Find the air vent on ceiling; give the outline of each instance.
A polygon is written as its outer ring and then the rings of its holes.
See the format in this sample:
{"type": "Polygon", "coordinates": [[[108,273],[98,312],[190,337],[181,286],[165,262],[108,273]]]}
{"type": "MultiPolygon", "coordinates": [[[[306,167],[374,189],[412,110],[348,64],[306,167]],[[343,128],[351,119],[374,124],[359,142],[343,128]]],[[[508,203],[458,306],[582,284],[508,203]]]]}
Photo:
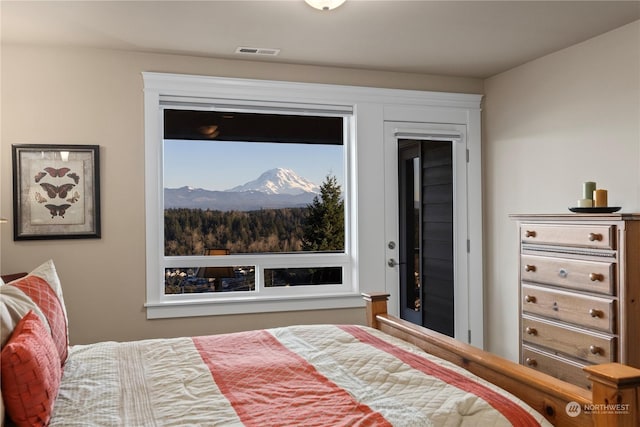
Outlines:
{"type": "Polygon", "coordinates": [[[238,47],[235,52],[237,54],[259,55],[270,56],[274,56],[279,55],[280,49],[268,48],[244,47],[238,47]]]}

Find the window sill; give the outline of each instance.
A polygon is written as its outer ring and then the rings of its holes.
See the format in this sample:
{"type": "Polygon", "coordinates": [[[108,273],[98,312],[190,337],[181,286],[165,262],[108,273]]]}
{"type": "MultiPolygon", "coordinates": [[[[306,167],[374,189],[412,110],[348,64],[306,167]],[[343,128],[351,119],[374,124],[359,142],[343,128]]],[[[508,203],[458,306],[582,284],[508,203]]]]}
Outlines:
{"type": "Polygon", "coordinates": [[[314,310],[344,308],[356,308],[363,307],[363,300],[359,293],[289,297],[262,297],[251,300],[246,299],[204,300],[187,300],[146,303],[147,319],[176,318],[183,317],[206,316],[274,312],[314,310]]]}

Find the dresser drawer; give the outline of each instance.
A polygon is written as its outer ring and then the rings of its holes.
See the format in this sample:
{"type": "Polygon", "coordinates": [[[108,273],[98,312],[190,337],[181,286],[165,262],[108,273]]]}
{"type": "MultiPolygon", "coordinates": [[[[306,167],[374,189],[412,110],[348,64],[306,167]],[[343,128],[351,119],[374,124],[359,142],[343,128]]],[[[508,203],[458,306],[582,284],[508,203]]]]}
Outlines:
{"type": "Polygon", "coordinates": [[[614,232],[615,228],[613,225],[573,225],[529,224],[525,223],[520,226],[521,241],[525,243],[532,243],[554,245],[582,247],[615,249],[615,236],[614,232]]]}
{"type": "Polygon", "coordinates": [[[522,364],[528,367],[545,373],[567,382],[577,385],[586,389],[591,389],[591,383],[582,368],[585,365],[573,360],[555,355],[535,348],[524,345],[522,349],[522,364]]]}
{"type": "Polygon", "coordinates": [[[614,294],[615,274],[614,263],[610,262],[587,261],[531,255],[521,255],[521,277],[523,282],[532,282],[548,284],[569,288],[605,294],[614,294]]]}
{"type": "Polygon", "coordinates": [[[583,327],[592,328],[611,333],[616,333],[615,314],[615,300],[611,298],[597,297],[531,285],[522,284],[522,310],[527,313],[535,314],[556,320],[572,323],[583,327]]]}
{"type": "Polygon", "coordinates": [[[543,347],[551,351],[557,351],[566,355],[595,364],[612,362],[616,360],[615,349],[616,338],[606,335],[582,330],[567,325],[555,324],[523,315],[522,322],[522,337],[523,341],[543,347]]]}

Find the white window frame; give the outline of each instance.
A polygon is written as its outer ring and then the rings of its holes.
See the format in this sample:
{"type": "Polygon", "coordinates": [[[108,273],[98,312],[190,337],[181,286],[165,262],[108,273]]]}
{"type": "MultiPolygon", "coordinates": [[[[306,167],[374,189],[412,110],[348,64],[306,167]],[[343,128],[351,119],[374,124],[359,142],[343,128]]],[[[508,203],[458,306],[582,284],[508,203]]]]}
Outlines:
{"type": "MultiPolygon", "coordinates": [[[[469,317],[475,331],[471,342],[482,348],[483,309],[482,304],[482,235],[480,131],[480,111],[481,95],[290,82],[211,77],[144,72],[145,157],[146,257],[147,318],[161,318],[240,313],[358,307],[363,307],[360,292],[385,291],[394,294],[396,283],[387,280],[388,258],[393,256],[385,231],[384,192],[386,178],[384,174],[384,122],[448,123],[466,126],[470,159],[468,164],[469,194],[469,254],[470,300],[469,317]],[[243,108],[258,105],[262,108],[269,105],[277,108],[313,109],[315,114],[321,106],[330,114],[346,109],[354,113],[348,124],[353,139],[345,143],[349,151],[345,174],[349,203],[344,225],[350,238],[346,245],[348,260],[343,265],[349,281],[348,289],[337,293],[276,296],[269,298],[259,295],[252,298],[211,300],[186,296],[170,300],[164,298],[164,271],[162,262],[164,243],[160,227],[163,195],[159,184],[162,160],[158,144],[162,141],[163,131],[159,107],[162,102],[192,102],[194,98],[224,101],[228,106],[234,103],[243,108]]],[[[292,267],[298,256],[308,256],[303,254],[289,254],[283,261],[283,267],[292,267]]],[[[195,257],[191,257],[191,266],[197,266],[195,257]]],[[[392,303],[391,312],[398,309],[392,303]]]]}
{"type": "Polygon", "coordinates": [[[301,103],[282,95],[288,92],[269,87],[274,83],[246,81],[249,98],[241,89],[231,98],[218,96],[228,85],[240,82],[230,79],[207,78],[199,89],[196,97],[182,85],[186,82],[179,75],[169,79],[175,86],[157,91],[149,89],[155,77],[168,77],[145,74],[145,122],[147,262],[147,318],[154,318],[310,309],[349,307],[360,304],[360,291],[357,285],[356,256],[357,227],[352,227],[352,220],[357,217],[355,211],[355,187],[350,170],[355,169],[352,105],[327,103],[329,99],[301,103]],[[343,146],[345,179],[342,188],[345,205],[345,249],[343,253],[305,253],[233,254],[222,257],[200,256],[164,256],[164,250],[163,117],[166,108],[174,109],[248,112],[342,117],[344,130],[343,146]],[[255,291],[172,294],[164,294],[164,274],[165,268],[233,266],[255,266],[255,291]],[[280,268],[311,268],[316,267],[342,267],[342,283],[291,287],[265,287],[262,280],[265,269],[280,268]],[[260,94],[254,91],[255,85],[262,86],[264,93],[260,94]]]}
{"type": "MultiPolygon", "coordinates": [[[[176,302],[198,300],[227,303],[259,299],[264,301],[280,299],[310,297],[321,297],[347,295],[357,292],[352,276],[351,266],[353,239],[349,222],[351,208],[354,203],[350,195],[351,184],[346,179],[341,188],[344,202],[345,216],[344,226],[345,230],[344,252],[340,253],[318,252],[232,254],[224,256],[162,256],[160,260],[163,268],[250,266],[255,267],[255,290],[193,294],[165,294],[160,298],[165,302],[176,302]],[[263,279],[265,270],[283,268],[318,268],[320,267],[340,267],[342,271],[342,283],[286,287],[267,287],[263,279]]],[[[351,148],[353,140],[351,129],[352,114],[350,108],[321,105],[305,105],[303,109],[290,103],[278,103],[262,104],[254,102],[249,106],[242,106],[238,100],[230,104],[228,100],[191,100],[191,103],[183,102],[177,107],[172,100],[164,101],[161,96],[160,115],[162,120],[165,109],[177,109],[195,111],[212,111],[236,113],[255,113],[339,117],[343,118],[343,171],[347,171],[352,163],[351,148]]],[[[158,219],[158,233],[164,235],[164,217],[162,213],[158,219]]],[[[151,147],[163,151],[162,140],[159,147],[151,147]]],[[[161,182],[165,171],[161,170],[159,182],[161,182]]],[[[158,191],[162,191],[165,186],[160,184],[158,191]]],[[[159,212],[164,212],[164,206],[159,212]]]]}

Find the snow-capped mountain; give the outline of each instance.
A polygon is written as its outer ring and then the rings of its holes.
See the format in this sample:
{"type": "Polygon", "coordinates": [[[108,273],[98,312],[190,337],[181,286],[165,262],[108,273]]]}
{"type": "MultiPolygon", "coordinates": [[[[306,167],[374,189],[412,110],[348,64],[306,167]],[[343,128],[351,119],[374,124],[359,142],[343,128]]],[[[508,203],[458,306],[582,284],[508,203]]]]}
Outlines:
{"type": "Polygon", "coordinates": [[[319,186],[297,175],[293,170],[282,168],[275,168],[262,173],[258,178],[243,185],[237,186],[226,191],[234,192],[251,191],[257,191],[268,194],[282,194],[297,195],[305,193],[319,193],[319,186]]]}
{"type": "Polygon", "coordinates": [[[225,191],[215,191],[185,186],[180,188],[164,188],[164,202],[165,208],[209,209],[222,211],[235,210],[246,211],[269,208],[304,207],[313,201],[314,197],[319,193],[319,186],[301,177],[291,170],[280,168],[265,171],[257,179],[225,191]]]}

